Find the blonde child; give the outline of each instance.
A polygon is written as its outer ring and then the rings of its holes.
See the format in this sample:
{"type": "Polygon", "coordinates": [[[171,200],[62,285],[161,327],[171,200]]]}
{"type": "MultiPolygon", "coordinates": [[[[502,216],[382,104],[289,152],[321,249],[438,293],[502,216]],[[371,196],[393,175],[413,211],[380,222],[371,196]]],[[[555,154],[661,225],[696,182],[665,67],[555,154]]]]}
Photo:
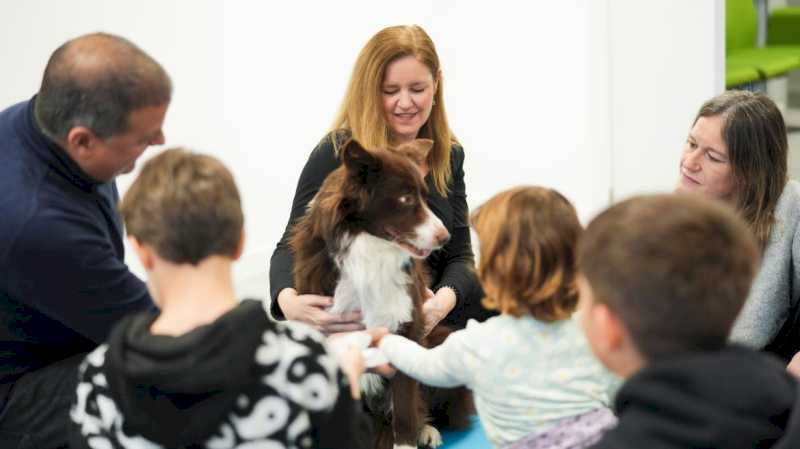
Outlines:
{"type": "Polygon", "coordinates": [[[442,345],[429,350],[401,336],[387,334],[382,330],[372,331],[380,349],[394,367],[425,384],[441,387],[468,386],[474,393],[476,408],[489,440],[497,447],[503,447],[528,436],[540,434],[566,419],[598,411],[605,426],[615,421],[607,407],[619,381],[596,361],[578,325],[572,316],[578,302],[575,274],[575,247],[582,229],[573,207],[562,195],[551,189],[539,187],[519,187],[496,194],[472,215],[471,221],[479,240],[479,257],[478,274],[486,295],[484,305],[501,313],[482,323],[471,321],[466,329],[452,333],[442,345]]]}

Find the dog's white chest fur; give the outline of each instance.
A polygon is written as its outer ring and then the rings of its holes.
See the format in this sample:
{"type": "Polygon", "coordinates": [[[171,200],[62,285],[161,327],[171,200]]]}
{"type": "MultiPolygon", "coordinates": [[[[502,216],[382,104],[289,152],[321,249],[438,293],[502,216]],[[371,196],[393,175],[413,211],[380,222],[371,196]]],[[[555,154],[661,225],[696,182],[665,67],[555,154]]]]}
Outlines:
{"type": "Polygon", "coordinates": [[[341,313],[346,311],[361,310],[364,324],[369,328],[378,326],[387,327],[390,332],[396,332],[403,323],[410,322],[412,318],[413,302],[408,292],[410,277],[404,268],[409,262],[410,256],[391,242],[378,238],[366,233],[361,233],[354,237],[344,236],[341,247],[347,249],[341,254],[335,255],[334,260],[340,271],[340,275],[334,295],[334,303],[330,311],[334,313],[341,313]]]}

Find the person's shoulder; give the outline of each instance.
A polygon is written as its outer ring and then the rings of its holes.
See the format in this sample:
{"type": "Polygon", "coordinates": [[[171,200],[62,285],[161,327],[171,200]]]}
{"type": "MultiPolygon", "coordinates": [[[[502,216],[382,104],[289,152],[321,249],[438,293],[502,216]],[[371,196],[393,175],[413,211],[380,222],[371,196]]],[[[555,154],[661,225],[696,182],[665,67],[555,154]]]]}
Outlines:
{"type": "MultiPolygon", "coordinates": [[[[465,156],[463,147],[459,142],[454,141],[451,142],[449,158],[450,171],[453,174],[461,173],[463,170],[465,156]]],[[[452,179],[449,181],[452,182],[452,179]]]]}
{"type": "Polygon", "coordinates": [[[340,163],[339,150],[344,143],[350,138],[350,133],[346,130],[335,130],[326,134],[317,144],[314,148],[309,158],[309,162],[321,167],[323,166],[328,167],[336,166],[340,163]]]}
{"type": "Polygon", "coordinates": [[[800,182],[793,180],[789,180],[786,184],[780,196],[775,210],[776,226],[773,232],[772,239],[778,238],[782,238],[788,230],[793,235],[800,232],[800,182]]]}
{"type": "Polygon", "coordinates": [[[800,209],[800,182],[793,180],[789,180],[784,187],[783,191],[779,199],[779,209],[783,202],[784,204],[793,206],[796,209],[800,209]]]}
{"type": "Polygon", "coordinates": [[[18,105],[10,108],[0,113],[0,152],[0,204],[3,204],[3,219],[0,224],[0,230],[3,224],[7,224],[26,219],[38,199],[41,187],[45,181],[49,170],[46,165],[40,162],[26,146],[21,137],[12,131],[6,131],[9,119],[4,115],[11,114],[18,105]]]}
{"type": "Polygon", "coordinates": [[[2,110],[0,110],[0,126],[4,127],[12,121],[14,117],[18,115],[23,113],[29,106],[32,100],[28,99],[9,106],[2,110]]]}
{"type": "Polygon", "coordinates": [[[464,156],[464,148],[459,142],[453,141],[450,146],[450,153],[451,161],[455,160],[458,161],[463,162],[464,156]]]}
{"type": "Polygon", "coordinates": [[[459,152],[463,154],[464,150],[464,148],[462,144],[458,141],[454,140],[452,140],[450,145],[451,151],[452,152],[459,152]]]}
{"type": "Polygon", "coordinates": [[[319,150],[329,152],[335,154],[337,153],[339,148],[347,142],[351,137],[350,131],[345,129],[338,129],[329,132],[324,135],[315,148],[315,151],[319,150]]]}
{"type": "Polygon", "coordinates": [[[90,230],[94,232],[101,230],[101,224],[97,222],[97,217],[90,212],[92,207],[97,207],[90,203],[83,203],[67,195],[63,195],[63,191],[54,190],[53,192],[47,192],[47,187],[42,187],[32,201],[30,213],[26,225],[29,231],[35,233],[44,233],[57,234],[61,231],[68,230],[75,231],[79,229],[90,230]]]}

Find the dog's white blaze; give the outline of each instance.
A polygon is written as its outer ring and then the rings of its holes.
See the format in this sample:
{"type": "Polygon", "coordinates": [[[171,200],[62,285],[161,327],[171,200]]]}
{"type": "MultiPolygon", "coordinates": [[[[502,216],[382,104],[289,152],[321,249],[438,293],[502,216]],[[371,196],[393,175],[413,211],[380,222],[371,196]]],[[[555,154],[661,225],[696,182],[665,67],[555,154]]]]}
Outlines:
{"type": "Polygon", "coordinates": [[[408,292],[408,285],[412,282],[404,267],[411,259],[408,254],[391,242],[365,233],[360,233],[354,237],[346,236],[342,237],[342,243],[350,243],[339,247],[346,248],[343,254],[334,258],[341,274],[334,294],[334,303],[330,311],[334,313],[356,310],[361,310],[365,326],[369,328],[378,326],[387,327],[390,332],[396,332],[403,323],[410,322],[412,318],[413,301],[408,292]]]}
{"type": "Polygon", "coordinates": [[[438,249],[440,245],[436,237],[439,234],[447,231],[440,219],[425,205],[426,219],[414,228],[415,239],[409,240],[410,243],[418,248],[425,250],[433,250],[438,249]]]}

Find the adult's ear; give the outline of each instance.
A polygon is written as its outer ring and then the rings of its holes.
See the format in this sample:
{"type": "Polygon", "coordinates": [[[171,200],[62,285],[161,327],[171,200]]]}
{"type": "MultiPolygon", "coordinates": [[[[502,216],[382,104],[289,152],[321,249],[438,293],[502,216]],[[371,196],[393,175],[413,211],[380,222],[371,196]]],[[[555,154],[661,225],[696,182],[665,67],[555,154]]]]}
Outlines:
{"type": "Polygon", "coordinates": [[[355,179],[363,185],[373,184],[379,179],[382,166],[382,162],[371,153],[365,149],[355,139],[351,139],[344,144],[342,151],[342,155],[343,163],[347,170],[349,176],[355,179]]]}
{"type": "Polygon", "coordinates": [[[91,129],[84,126],[75,126],[69,130],[64,143],[66,151],[79,163],[91,159],[94,154],[95,144],[98,138],[91,129]]]}
{"type": "Polygon", "coordinates": [[[415,161],[418,165],[422,165],[426,161],[431,150],[434,144],[434,141],[430,139],[415,139],[415,140],[399,145],[395,150],[395,151],[408,157],[415,161]]]}

